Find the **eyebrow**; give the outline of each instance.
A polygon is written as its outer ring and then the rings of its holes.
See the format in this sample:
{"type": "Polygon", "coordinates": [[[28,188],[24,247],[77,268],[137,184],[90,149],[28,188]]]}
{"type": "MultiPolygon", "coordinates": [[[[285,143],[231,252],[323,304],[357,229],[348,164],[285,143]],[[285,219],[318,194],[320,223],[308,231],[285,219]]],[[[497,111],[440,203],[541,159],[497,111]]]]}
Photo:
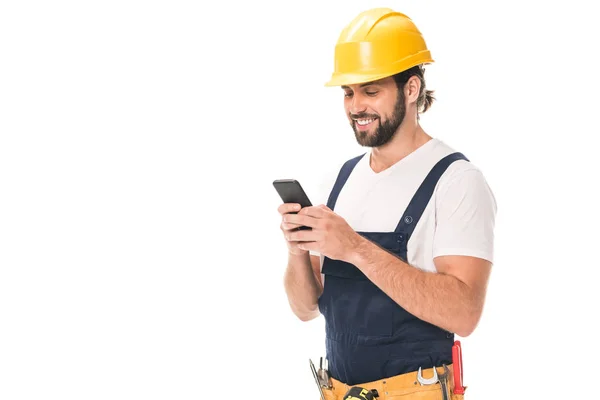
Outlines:
{"type": "MultiPolygon", "coordinates": [[[[381,85],[381,83],[379,82],[368,82],[366,83],[360,84],[359,87],[362,88],[367,86],[376,85],[381,85]]],[[[350,89],[350,87],[346,85],[342,85],[341,88],[345,90],[348,89],[350,89]]]]}

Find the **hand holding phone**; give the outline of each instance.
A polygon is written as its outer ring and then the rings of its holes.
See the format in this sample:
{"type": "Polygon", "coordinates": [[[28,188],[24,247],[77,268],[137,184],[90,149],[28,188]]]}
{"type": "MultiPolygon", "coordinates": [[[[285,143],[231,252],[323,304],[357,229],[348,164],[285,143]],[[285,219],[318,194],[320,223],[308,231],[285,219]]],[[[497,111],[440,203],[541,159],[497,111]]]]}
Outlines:
{"type": "MultiPolygon", "coordinates": [[[[293,203],[300,204],[301,208],[313,206],[299,182],[294,179],[279,179],[272,182],[275,188],[284,203],[293,203]]],[[[295,229],[302,230],[310,230],[310,227],[302,226],[295,229]]],[[[295,214],[298,212],[290,212],[295,214]]]]}

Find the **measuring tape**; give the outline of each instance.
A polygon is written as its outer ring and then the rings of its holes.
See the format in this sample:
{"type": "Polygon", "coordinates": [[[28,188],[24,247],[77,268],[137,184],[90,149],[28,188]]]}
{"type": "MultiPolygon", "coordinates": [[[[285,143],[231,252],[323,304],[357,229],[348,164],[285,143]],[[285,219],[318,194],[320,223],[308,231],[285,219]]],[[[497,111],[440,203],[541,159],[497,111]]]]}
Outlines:
{"type": "Polygon", "coordinates": [[[378,392],[372,393],[375,391],[365,389],[360,387],[352,387],[345,395],[342,400],[374,400],[378,392]]]}

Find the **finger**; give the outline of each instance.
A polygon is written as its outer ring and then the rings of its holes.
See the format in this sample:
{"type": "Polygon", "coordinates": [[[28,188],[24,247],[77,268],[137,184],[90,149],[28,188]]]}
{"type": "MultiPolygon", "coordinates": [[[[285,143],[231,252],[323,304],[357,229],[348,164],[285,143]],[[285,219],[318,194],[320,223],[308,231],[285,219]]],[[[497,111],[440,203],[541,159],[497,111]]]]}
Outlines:
{"type": "Polygon", "coordinates": [[[298,244],[298,248],[302,250],[311,251],[320,252],[318,242],[302,242],[298,244]]]}
{"type": "Polygon", "coordinates": [[[291,223],[303,226],[311,227],[312,228],[316,227],[319,221],[316,218],[298,214],[288,214],[283,216],[284,223],[291,223]]]}
{"type": "Polygon", "coordinates": [[[333,211],[326,205],[322,204],[317,206],[319,207],[317,208],[320,208],[326,211],[333,211]]]}
{"type": "Polygon", "coordinates": [[[298,228],[303,225],[301,225],[293,223],[282,223],[281,226],[282,230],[286,231],[291,230],[293,230],[298,228]]]}
{"type": "Polygon", "coordinates": [[[278,207],[278,211],[281,215],[293,212],[297,212],[301,210],[301,208],[300,204],[296,203],[283,203],[278,207]]]}
{"type": "Polygon", "coordinates": [[[322,208],[318,206],[312,206],[310,207],[306,207],[301,210],[298,214],[300,215],[304,215],[309,216],[315,218],[323,218],[327,213],[327,211],[322,208]]]}
{"type": "Polygon", "coordinates": [[[311,230],[300,230],[294,231],[284,233],[288,241],[299,242],[315,241],[319,238],[319,234],[318,234],[311,230]]]}

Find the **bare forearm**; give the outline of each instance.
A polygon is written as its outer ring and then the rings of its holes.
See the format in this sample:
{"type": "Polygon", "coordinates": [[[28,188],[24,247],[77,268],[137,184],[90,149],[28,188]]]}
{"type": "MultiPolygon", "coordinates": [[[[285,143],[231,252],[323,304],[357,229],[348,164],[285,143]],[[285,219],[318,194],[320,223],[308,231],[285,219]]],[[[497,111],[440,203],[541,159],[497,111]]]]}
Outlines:
{"type": "Polygon", "coordinates": [[[481,313],[481,302],[476,293],[464,283],[455,277],[446,274],[426,272],[407,264],[397,257],[365,239],[355,250],[352,256],[352,262],[376,285],[391,298],[410,313],[423,320],[464,337],[469,335],[474,328],[481,313]]]}
{"type": "Polygon", "coordinates": [[[289,254],[288,265],[284,275],[284,285],[292,311],[303,321],[307,321],[313,319],[319,315],[318,306],[318,299],[322,291],[321,285],[317,280],[314,274],[311,263],[309,253],[302,255],[289,254]]]}

